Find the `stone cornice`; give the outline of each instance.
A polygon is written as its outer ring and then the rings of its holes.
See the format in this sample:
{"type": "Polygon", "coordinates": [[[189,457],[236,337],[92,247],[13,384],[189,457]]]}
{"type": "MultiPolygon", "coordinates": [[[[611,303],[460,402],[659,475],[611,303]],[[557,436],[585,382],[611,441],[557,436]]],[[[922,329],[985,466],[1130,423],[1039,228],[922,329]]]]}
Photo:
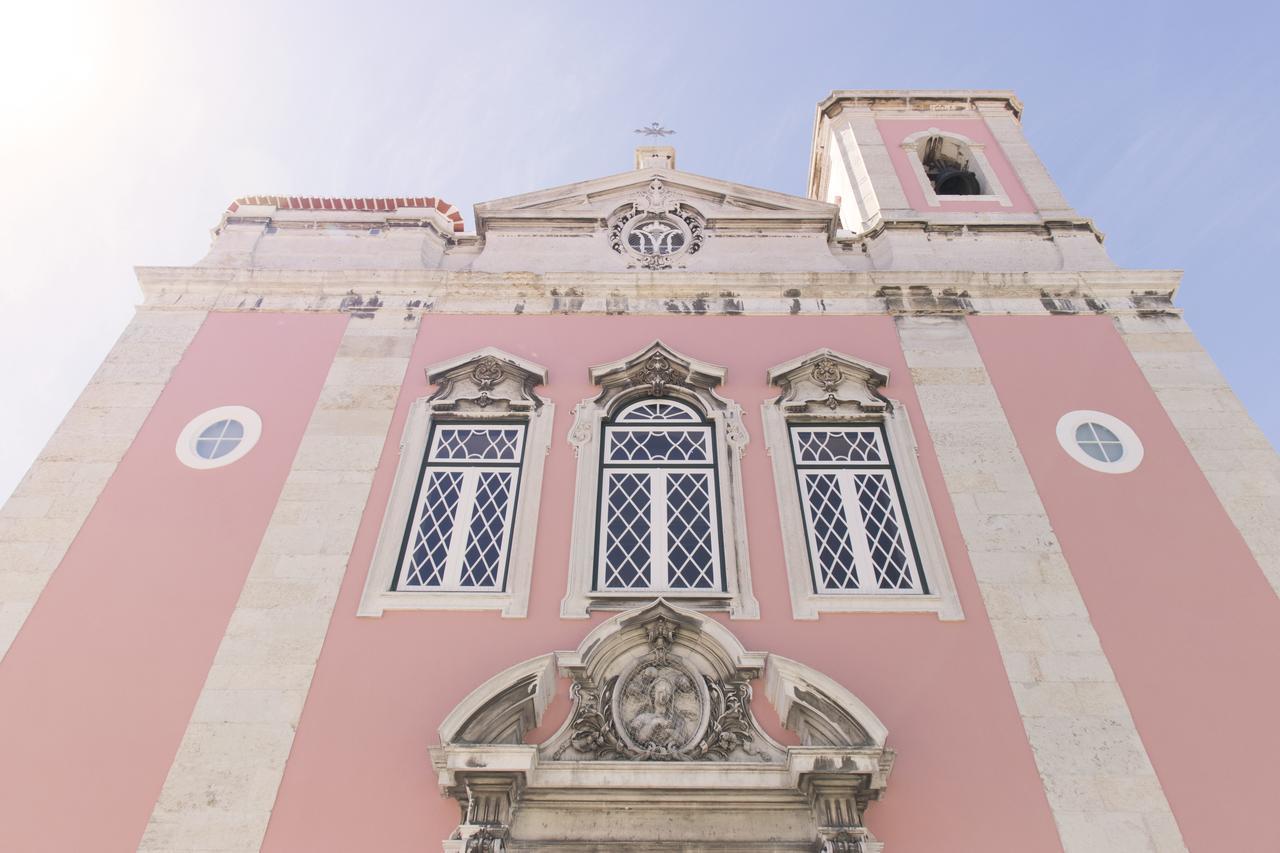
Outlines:
{"type": "Polygon", "coordinates": [[[834,90],[818,104],[818,115],[834,115],[840,111],[835,106],[846,104],[866,104],[873,107],[912,109],[927,108],[931,105],[958,105],[976,107],[980,103],[998,105],[1010,111],[1016,118],[1020,118],[1023,111],[1023,104],[1011,90],[834,90]]]}
{"type": "Polygon", "coordinates": [[[1087,314],[1166,316],[1181,313],[1171,302],[1181,274],[1176,271],[1104,271],[1081,273],[884,272],[788,274],[713,273],[629,273],[491,274],[413,270],[355,271],[267,270],[150,267],[137,270],[144,294],[144,310],[341,312],[361,319],[396,312],[408,323],[423,314],[513,315],[580,314],[623,315],[924,315],[1015,314],[1020,315],[1087,314]]]}

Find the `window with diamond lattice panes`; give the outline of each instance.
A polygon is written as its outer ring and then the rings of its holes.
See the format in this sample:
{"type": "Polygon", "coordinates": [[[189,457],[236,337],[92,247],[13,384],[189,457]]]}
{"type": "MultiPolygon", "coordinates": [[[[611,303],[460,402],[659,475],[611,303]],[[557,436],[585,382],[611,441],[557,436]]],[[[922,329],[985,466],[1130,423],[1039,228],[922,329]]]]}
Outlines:
{"type": "Polygon", "coordinates": [[[912,546],[906,516],[880,426],[791,426],[791,440],[815,588],[820,593],[905,593],[928,592],[912,546]]]}
{"type": "Polygon", "coordinates": [[[435,425],[420,479],[415,504],[394,586],[398,590],[442,590],[499,591],[504,588],[513,515],[521,468],[525,430],[524,424],[440,424],[435,425]]]}
{"type": "Polygon", "coordinates": [[[647,590],[664,591],[722,591],[719,506],[718,508],[712,427],[694,409],[678,401],[651,399],[629,405],[605,426],[597,556],[596,589],[606,591],[647,590]]]}

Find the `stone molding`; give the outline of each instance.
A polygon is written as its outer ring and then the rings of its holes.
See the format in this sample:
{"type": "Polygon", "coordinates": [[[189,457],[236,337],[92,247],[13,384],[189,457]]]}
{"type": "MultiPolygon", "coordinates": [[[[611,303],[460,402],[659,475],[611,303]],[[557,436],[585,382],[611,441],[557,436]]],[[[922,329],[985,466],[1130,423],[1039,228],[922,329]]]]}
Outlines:
{"type": "Polygon", "coordinates": [[[817,619],[820,612],[936,612],[943,621],[961,620],[965,618],[918,462],[918,448],[905,405],[884,397],[878,390],[888,383],[889,369],[827,348],[822,348],[767,370],[767,381],[781,390],[778,398],[761,404],[765,444],[772,463],[793,612],[795,619],[817,619]],[[797,418],[806,423],[855,424],[882,424],[924,574],[931,591],[927,594],[819,594],[815,589],[788,423],[797,418]]]}
{"type": "Polygon", "coordinates": [[[249,853],[260,849],[372,483],[417,332],[417,323],[389,313],[370,320],[353,318],[346,329],[274,511],[139,846],[141,853],[194,853],[215,850],[225,853],[249,853]]]}
{"type": "Polygon", "coordinates": [[[141,310],[135,315],[0,512],[0,660],[6,654],[28,616],[165,387],[173,371],[206,317],[203,310],[141,310]]]}
{"type": "Polygon", "coordinates": [[[198,267],[135,267],[147,307],[213,310],[324,310],[369,313],[380,311],[452,311],[462,313],[510,313],[518,304],[520,312],[668,313],[685,310],[671,300],[687,303],[687,313],[699,313],[698,300],[713,314],[720,299],[739,303],[737,313],[794,313],[797,306],[805,313],[821,313],[820,301],[833,313],[885,313],[885,295],[895,293],[961,297],[986,313],[1053,313],[1039,300],[1062,298],[1066,313],[1132,313],[1176,310],[1169,304],[1181,281],[1180,271],[1111,269],[1091,271],[985,272],[955,270],[832,272],[721,272],[657,271],[532,273],[528,272],[493,273],[418,269],[382,270],[253,269],[198,267]]]}
{"type": "Polygon", "coordinates": [[[967,324],[960,318],[900,317],[897,322],[903,347],[984,602],[1065,853],[1095,853],[1099,850],[1182,853],[1186,847],[1074,580],[967,324]]]}
{"type": "Polygon", "coordinates": [[[884,793],[895,755],[885,745],[888,730],[856,696],[831,679],[794,660],[746,650],[729,630],[714,620],[660,600],[607,619],[586,635],[576,650],[546,654],[512,667],[478,687],[444,719],[431,757],[443,795],[459,801],[461,824],[443,846],[444,851],[496,850],[513,840],[531,848],[563,842],[650,851],[665,842],[684,850],[742,850],[765,831],[785,850],[825,849],[877,853],[883,847],[862,825],[865,808],[884,793]],[[523,742],[551,701],[556,673],[572,681],[573,706],[564,724],[540,745],[523,742]],[[761,730],[751,711],[750,680],[765,679],[767,696],[786,726],[798,734],[802,745],[784,748],[761,730]],[[698,814],[663,830],[667,837],[656,839],[648,816],[654,808],[680,809],[696,801],[698,814]]]}
{"type": "Polygon", "coordinates": [[[400,441],[395,475],[357,615],[369,617],[381,616],[385,610],[500,610],[504,617],[527,616],[544,463],[551,444],[554,404],[538,396],[533,389],[548,382],[546,368],[490,346],[428,367],[425,371],[427,382],[439,386],[435,393],[419,398],[411,405],[400,441]],[[511,538],[508,547],[508,572],[503,591],[491,592],[392,590],[392,583],[401,554],[404,532],[414,512],[413,500],[433,424],[459,420],[472,423],[494,419],[519,420],[527,424],[511,538]]]}
{"type": "Polygon", "coordinates": [[[705,414],[714,432],[720,515],[724,533],[721,540],[725,592],[688,594],[666,591],[660,594],[717,609],[727,609],[733,618],[759,618],[759,607],[752,590],[746,532],[741,459],[749,439],[738,403],[721,397],[715,390],[723,381],[726,369],[690,358],[657,341],[626,358],[589,369],[590,380],[602,390],[594,397],[583,400],[574,408],[574,423],[569,435],[577,460],[568,587],[561,605],[562,618],[586,618],[592,609],[617,609],[653,599],[656,594],[594,591],[596,541],[598,533],[601,447],[604,421],[630,402],[649,396],[666,397],[690,404],[705,414]]]}

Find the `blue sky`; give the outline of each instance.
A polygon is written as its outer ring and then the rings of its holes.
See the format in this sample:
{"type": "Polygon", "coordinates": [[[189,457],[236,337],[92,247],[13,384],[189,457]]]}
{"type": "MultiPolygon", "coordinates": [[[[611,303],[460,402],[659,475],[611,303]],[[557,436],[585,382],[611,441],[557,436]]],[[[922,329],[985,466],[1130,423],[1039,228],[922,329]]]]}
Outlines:
{"type": "Polygon", "coordinates": [[[1280,171],[1272,146],[1280,135],[1276,106],[1280,59],[1273,41],[1280,15],[1272,4],[1043,3],[349,3],[40,3],[9,11],[0,40],[0,270],[0,385],[10,413],[0,448],[0,497],[10,492],[122,330],[139,298],[132,265],[183,265],[199,260],[226,202],[240,194],[438,195],[461,207],[471,228],[474,203],[628,169],[637,126],[657,119],[673,129],[681,169],[803,195],[815,104],[834,88],[1009,88],[1025,101],[1024,130],[1073,205],[1107,233],[1107,247],[1121,266],[1186,270],[1178,305],[1274,445],[1280,443],[1280,395],[1274,393],[1280,299],[1270,255],[1280,171]]]}

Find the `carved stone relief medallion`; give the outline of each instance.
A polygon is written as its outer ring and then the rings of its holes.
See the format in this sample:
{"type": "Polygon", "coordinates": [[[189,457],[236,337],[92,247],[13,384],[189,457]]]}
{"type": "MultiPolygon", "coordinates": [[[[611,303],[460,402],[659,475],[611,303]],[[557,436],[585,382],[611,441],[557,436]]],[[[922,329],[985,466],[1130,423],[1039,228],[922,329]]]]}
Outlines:
{"type": "Polygon", "coordinates": [[[706,684],[680,662],[671,658],[659,660],[650,655],[634,663],[620,678],[613,694],[614,717],[619,723],[619,735],[632,750],[653,756],[684,753],[696,744],[706,728],[709,705],[706,684]]]}
{"type": "Polygon", "coordinates": [[[696,211],[673,198],[660,179],[655,177],[647,190],[639,195],[634,202],[614,213],[609,222],[609,242],[614,251],[629,257],[633,262],[633,266],[654,270],[672,268],[674,256],[695,254],[700,250],[704,237],[705,221],[696,211]]]}

